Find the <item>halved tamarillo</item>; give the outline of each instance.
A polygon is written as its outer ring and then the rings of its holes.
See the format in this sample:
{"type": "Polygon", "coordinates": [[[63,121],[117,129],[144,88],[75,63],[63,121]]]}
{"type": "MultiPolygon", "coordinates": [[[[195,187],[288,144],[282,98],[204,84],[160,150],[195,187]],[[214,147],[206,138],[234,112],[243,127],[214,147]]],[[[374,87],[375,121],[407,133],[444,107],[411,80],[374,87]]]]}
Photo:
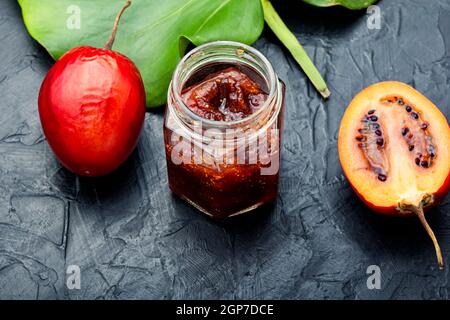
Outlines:
{"type": "Polygon", "coordinates": [[[417,215],[434,244],[439,267],[443,268],[443,260],[440,248],[435,236],[424,216],[424,210],[439,203],[448,193],[450,185],[450,129],[446,118],[432,102],[413,88],[403,83],[390,81],[371,85],[354,97],[344,114],[339,131],[338,146],[340,161],[344,172],[354,190],[365,203],[376,212],[388,215],[405,216],[417,215]]]}

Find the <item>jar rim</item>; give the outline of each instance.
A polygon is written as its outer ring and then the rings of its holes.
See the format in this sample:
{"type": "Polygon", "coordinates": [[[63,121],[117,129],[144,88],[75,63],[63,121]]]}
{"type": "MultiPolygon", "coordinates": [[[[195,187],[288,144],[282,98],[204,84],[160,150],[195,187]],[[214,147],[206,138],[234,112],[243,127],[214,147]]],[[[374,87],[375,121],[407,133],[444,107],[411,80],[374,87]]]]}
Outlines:
{"type": "Polygon", "coordinates": [[[250,123],[259,118],[261,114],[270,109],[273,103],[273,100],[277,98],[278,83],[276,75],[272,65],[266,57],[258,50],[248,45],[242,43],[231,41],[214,41],[199,46],[188,52],[179,62],[174,72],[170,86],[171,88],[168,93],[170,98],[171,91],[178,105],[180,105],[183,111],[194,121],[215,127],[223,127],[228,128],[236,126],[241,126],[250,123]],[[247,117],[238,120],[228,121],[218,121],[204,118],[192,111],[184,102],[181,96],[180,83],[179,83],[183,69],[190,58],[198,56],[206,49],[210,49],[216,47],[218,48],[225,47],[235,48],[235,50],[244,50],[244,53],[248,53],[254,56],[260,61],[262,66],[268,73],[262,75],[266,79],[269,91],[267,98],[262,106],[254,113],[247,117]]]}

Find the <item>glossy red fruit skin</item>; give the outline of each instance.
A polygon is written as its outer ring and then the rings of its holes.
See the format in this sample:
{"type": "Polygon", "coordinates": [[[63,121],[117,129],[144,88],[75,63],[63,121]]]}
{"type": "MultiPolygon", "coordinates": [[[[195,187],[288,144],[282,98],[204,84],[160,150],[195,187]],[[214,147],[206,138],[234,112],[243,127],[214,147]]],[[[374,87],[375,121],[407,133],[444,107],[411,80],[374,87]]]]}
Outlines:
{"type": "Polygon", "coordinates": [[[144,124],[146,99],[143,81],[138,70],[132,61],[125,56],[115,51],[85,46],[74,48],[62,56],[49,71],[41,86],[38,103],[40,118],[44,133],[50,146],[61,163],[69,170],[79,175],[88,176],[102,176],[110,173],[120,166],[128,157],[135,147],[144,124]]]}

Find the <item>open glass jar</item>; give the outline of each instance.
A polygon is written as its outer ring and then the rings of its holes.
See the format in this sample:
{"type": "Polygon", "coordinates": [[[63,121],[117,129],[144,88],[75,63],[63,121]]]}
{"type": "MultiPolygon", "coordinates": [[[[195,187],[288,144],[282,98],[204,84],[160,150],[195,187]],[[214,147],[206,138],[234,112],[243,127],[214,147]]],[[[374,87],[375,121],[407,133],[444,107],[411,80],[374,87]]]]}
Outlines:
{"type": "Polygon", "coordinates": [[[224,41],[207,43],[189,52],[180,62],[174,73],[169,89],[164,124],[164,134],[169,186],[173,192],[206,214],[218,218],[233,216],[246,212],[276,200],[278,189],[282,116],[285,86],[278,78],[268,60],[256,49],[240,43],[224,41]]]}

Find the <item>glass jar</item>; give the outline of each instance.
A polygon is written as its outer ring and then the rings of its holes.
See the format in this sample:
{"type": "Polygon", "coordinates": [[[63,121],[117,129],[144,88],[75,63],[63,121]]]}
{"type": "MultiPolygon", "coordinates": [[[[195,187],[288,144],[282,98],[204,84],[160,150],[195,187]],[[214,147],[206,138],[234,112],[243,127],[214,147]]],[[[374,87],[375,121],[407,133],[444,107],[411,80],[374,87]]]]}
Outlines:
{"type": "Polygon", "coordinates": [[[180,62],[174,73],[169,89],[164,124],[164,136],[169,186],[173,192],[203,212],[213,217],[220,218],[237,215],[249,211],[267,203],[273,202],[277,199],[280,161],[280,145],[285,86],[278,78],[268,60],[256,49],[240,43],[225,41],[219,41],[200,46],[188,53],[180,62]],[[248,76],[264,90],[266,97],[260,108],[244,118],[230,121],[220,121],[207,119],[192,111],[183,100],[181,92],[198,79],[205,78],[210,74],[220,72],[230,66],[239,70],[248,76]]]}

